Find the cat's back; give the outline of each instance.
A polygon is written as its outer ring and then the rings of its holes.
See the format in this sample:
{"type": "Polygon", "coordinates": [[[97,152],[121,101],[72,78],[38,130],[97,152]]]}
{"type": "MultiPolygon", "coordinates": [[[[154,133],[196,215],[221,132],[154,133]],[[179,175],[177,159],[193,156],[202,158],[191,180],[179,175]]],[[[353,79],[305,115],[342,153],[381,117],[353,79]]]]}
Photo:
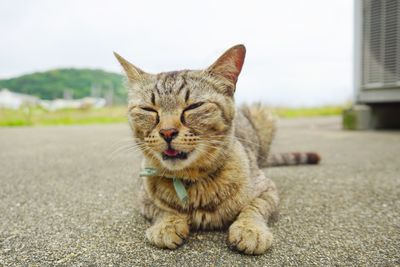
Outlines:
{"type": "Polygon", "coordinates": [[[267,158],[274,135],[275,131],[275,120],[269,110],[265,107],[259,104],[255,104],[251,106],[244,105],[238,108],[236,114],[234,121],[234,130],[235,136],[242,144],[247,151],[250,151],[256,155],[258,161],[264,160],[267,158]]]}
{"type": "Polygon", "coordinates": [[[237,109],[236,114],[234,121],[234,130],[235,136],[238,140],[247,150],[249,149],[258,155],[258,149],[260,144],[258,134],[257,136],[257,131],[253,124],[250,118],[251,115],[247,107],[242,107],[237,109]]]}

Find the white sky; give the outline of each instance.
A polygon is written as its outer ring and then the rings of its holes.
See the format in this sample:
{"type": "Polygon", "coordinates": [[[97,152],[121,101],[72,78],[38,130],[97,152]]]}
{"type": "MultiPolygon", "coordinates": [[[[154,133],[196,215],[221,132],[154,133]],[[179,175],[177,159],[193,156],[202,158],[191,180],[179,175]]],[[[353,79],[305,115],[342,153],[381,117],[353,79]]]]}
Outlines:
{"type": "Polygon", "coordinates": [[[120,73],[120,68],[111,52],[116,51],[136,65],[149,72],[156,72],[179,69],[196,69],[208,66],[226,49],[241,42],[247,46],[247,57],[238,85],[236,99],[240,102],[261,101],[272,105],[297,106],[320,105],[342,103],[352,98],[352,67],[353,1],[349,0],[261,0],[257,1],[217,0],[190,1],[178,0],[159,1],[149,0],[136,1],[52,0],[0,0],[0,78],[7,78],[27,73],[61,67],[79,67],[100,68],[120,73]]]}

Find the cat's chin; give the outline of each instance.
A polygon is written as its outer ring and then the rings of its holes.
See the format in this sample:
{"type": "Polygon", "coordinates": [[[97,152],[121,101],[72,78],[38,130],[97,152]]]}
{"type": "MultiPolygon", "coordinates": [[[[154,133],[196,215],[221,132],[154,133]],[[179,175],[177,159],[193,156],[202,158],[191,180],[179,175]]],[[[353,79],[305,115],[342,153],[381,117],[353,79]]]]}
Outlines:
{"type": "Polygon", "coordinates": [[[195,156],[193,152],[187,153],[181,152],[179,152],[183,154],[180,154],[174,157],[167,156],[164,154],[161,155],[161,159],[160,160],[163,166],[167,169],[171,171],[179,171],[188,167],[192,164],[195,156]]]}
{"type": "Polygon", "coordinates": [[[179,171],[185,169],[187,166],[188,165],[184,162],[183,162],[176,160],[172,160],[174,161],[169,161],[167,162],[163,161],[162,164],[164,167],[170,171],[179,171]]]}

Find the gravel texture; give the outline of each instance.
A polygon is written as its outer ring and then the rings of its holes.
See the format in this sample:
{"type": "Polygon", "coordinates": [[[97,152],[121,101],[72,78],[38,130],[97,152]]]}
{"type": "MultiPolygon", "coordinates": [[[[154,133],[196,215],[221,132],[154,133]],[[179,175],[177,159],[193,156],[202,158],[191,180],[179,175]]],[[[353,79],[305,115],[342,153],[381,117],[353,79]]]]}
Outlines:
{"type": "Polygon", "coordinates": [[[358,132],[340,131],[340,118],[317,118],[311,119],[281,120],[274,151],[318,151],[323,159],[319,166],[284,167],[267,169],[266,173],[277,183],[281,194],[281,209],[279,221],[271,227],[276,239],[273,246],[265,255],[255,257],[242,255],[230,250],[226,244],[226,232],[194,232],[182,247],[174,251],[158,249],[145,242],[144,231],[150,225],[137,213],[135,198],[137,190],[140,155],[129,147],[129,128],[123,124],[87,126],[20,128],[0,128],[0,266],[216,266],[399,266],[400,260],[400,132],[358,132]]]}

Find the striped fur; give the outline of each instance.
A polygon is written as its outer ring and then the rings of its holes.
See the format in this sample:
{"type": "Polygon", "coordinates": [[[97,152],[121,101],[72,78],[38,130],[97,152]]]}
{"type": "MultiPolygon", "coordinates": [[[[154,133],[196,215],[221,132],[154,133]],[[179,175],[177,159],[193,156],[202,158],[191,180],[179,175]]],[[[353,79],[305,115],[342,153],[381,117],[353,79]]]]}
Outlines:
{"type": "Polygon", "coordinates": [[[274,120],[268,111],[261,105],[244,106],[236,109],[233,96],[236,89],[236,83],[245,58],[245,46],[237,45],[225,52],[214,64],[203,70],[189,70],[150,74],[136,67],[117,54],[115,54],[126,74],[129,87],[128,116],[136,146],[144,155],[143,167],[155,168],[161,174],[144,178],[140,195],[140,212],[154,224],[145,232],[148,241],[158,247],[174,249],[182,244],[192,229],[223,229],[228,227],[228,242],[230,247],[248,254],[262,254],[272,245],[273,236],[267,224],[270,217],[278,211],[279,199],[277,189],[273,181],[266,177],[260,167],[265,165],[275,130],[274,120]],[[182,202],[177,196],[171,180],[165,177],[179,177],[185,185],[189,198],[188,202],[182,202]],[[185,159],[166,160],[162,155],[171,148],[185,154],[185,159]],[[160,132],[173,129],[177,133],[169,143],[162,136],[160,132]]]}
{"type": "Polygon", "coordinates": [[[320,160],[320,156],[316,153],[312,152],[292,152],[290,153],[278,153],[270,154],[267,159],[260,167],[286,166],[296,165],[309,164],[318,164],[320,160]]]}

